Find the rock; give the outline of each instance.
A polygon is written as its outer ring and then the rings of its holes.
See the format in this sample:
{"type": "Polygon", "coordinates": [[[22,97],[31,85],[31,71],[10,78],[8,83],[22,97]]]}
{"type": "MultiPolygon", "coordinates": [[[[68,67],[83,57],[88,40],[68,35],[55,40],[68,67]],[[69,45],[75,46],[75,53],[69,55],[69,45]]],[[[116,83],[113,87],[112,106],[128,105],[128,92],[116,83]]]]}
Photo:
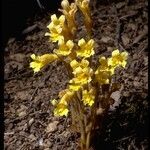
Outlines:
{"type": "Polygon", "coordinates": [[[34,121],[34,118],[32,118],[30,119],[28,124],[29,124],[30,127],[34,121]]]}
{"type": "Polygon", "coordinates": [[[115,110],[117,106],[119,106],[121,102],[120,99],[120,91],[116,91],[112,93],[110,97],[115,100],[115,101],[113,105],[110,105],[110,109],[108,110],[113,111],[115,110]]]}
{"type": "Polygon", "coordinates": [[[19,113],[18,116],[21,117],[25,116],[26,115],[26,111],[23,111],[19,113]]]}
{"type": "Polygon", "coordinates": [[[17,99],[26,100],[30,98],[30,95],[28,91],[18,91],[15,96],[14,98],[17,100],[17,99]]]}
{"type": "Polygon", "coordinates": [[[101,41],[105,43],[109,43],[107,42],[110,41],[112,39],[108,36],[103,36],[100,41],[101,41]]]}
{"type": "Polygon", "coordinates": [[[32,142],[36,140],[36,138],[32,133],[31,135],[30,133],[29,138],[31,141],[32,142]]]}
{"type": "Polygon", "coordinates": [[[48,149],[46,150],[51,150],[48,148],[51,148],[53,146],[52,141],[51,143],[49,139],[46,139],[44,142],[44,144],[45,150],[48,149]]]}
{"type": "Polygon", "coordinates": [[[48,133],[50,132],[54,132],[59,128],[57,126],[59,122],[58,121],[54,121],[51,123],[49,123],[46,129],[47,134],[48,133]]]}
{"type": "Polygon", "coordinates": [[[39,146],[43,146],[43,138],[42,138],[38,141],[39,145],[39,146]]]}
{"type": "Polygon", "coordinates": [[[24,62],[25,58],[25,55],[21,53],[16,53],[18,54],[10,55],[10,59],[14,60],[18,62],[24,62]]]}
{"type": "Polygon", "coordinates": [[[112,93],[110,97],[114,99],[115,101],[119,101],[120,97],[120,91],[116,91],[112,93]]]}
{"type": "Polygon", "coordinates": [[[126,36],[125,34],[121,36],[122,41],[124,46],[128,45],[130,40],[127,35],[126,36]]]}
{"type": "Polygon", "coordinates": [[[24,105],[20,105],[22,106],[18,109],[17,110],[18,116],[21,117],[25,116],[26,114],[27,107],[24,105]]]}
{"type": "Polygon", "coordinates": [[[113,51],[113,47],[107,47],[107,51],[112,52],[113,51]]]}

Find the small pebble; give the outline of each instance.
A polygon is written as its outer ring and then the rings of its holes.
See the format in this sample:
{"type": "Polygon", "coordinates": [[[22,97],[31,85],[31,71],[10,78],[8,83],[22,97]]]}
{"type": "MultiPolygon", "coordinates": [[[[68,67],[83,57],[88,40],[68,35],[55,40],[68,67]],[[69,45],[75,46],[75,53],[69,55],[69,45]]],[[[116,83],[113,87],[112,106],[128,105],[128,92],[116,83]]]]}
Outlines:
{"type": "Polygon", "coordinates": [[[39,141],[39,146],[43,146],[43,139],[42,137],[39,141]]]}
{"type": "Polygon", "coordinates": [[[36,138],[32,133],[31,135],[30,133],[29,138],[31,141],[31,142],[36,140],[36,138]]]}
{"type": "Polygon", "coordinates": [[[19,113],[18,116],[21,117],[25,116],[27,114],[25,113],[27,112],[23,111],[19,113]]]}
{"type": "Polygon", "coordinates": [[[29,126],[31,126],[34,121],[34,118],[31,118],[29,121],[29,126]]]}
{"type": "Polygon", "coordinates": [[[57,126],[59,122],[58,121],[54,121],[51,123],[49,123],[46,129],[46,131],[47,133],[56,131],[58,128],[57,126]]]}

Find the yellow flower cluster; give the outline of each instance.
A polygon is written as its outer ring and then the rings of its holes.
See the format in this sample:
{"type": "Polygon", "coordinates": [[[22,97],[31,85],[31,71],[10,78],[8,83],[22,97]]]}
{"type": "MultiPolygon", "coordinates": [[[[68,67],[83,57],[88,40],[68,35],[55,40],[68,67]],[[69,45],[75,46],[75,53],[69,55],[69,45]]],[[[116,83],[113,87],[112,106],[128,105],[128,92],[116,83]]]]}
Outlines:
{"type": "Polygon", "coordinates": [[[100,57],[99,62],[100,62],[100,66],[98,68],[95,73],[95,76],[97,80],[100,84],[108,84],[109,82],[109,80],[111,76],[113,73],[112,67],[111,69],[108,65],[107,59],[104,57],[100,57]]]}
{"type": "Polygon", "coordinates": [[[89,6],[89,1],[91,0],[76,0],[76,3],[79,8],[83,14],[84,16],[84,20],[85,26],[88,32],[92,32],[91,31],[92,24],[90,11],[89,6]]]}
{"type": "Polygon", "coordinates": [[[112,53],[112,57],[108,59],[108,65],[109,65],[115,68],[115,67],[120,66],[124,67],[124,69],[127,63],[127,60],[126,62],[128,55],[128,54],[129,53],[125,52],[120,53],[118,49],[114,50],[112,53]]]}
{"type": "Polygon", "coordinates": [[[55,14],[51,16],[51,23],[46,27],[49,29],[49,33],[46,33],[45,36],[50,36],[50,40],[53,42],[57,42],[61,40],[64,40],[65,42],[70,39],[74,39],[73,38],[75,34],[77,29],[75,20],[75,16],[77,9],[77,7],[75,3],[73,3],[69,4],[68,0],[63,0],[61,3],[62,9],[59,10],[64,14],[62,15],[58,18],[57,17],[55,14]]]}
{"type": "Polygon", "coordinates": [[[85,105],[92,106],[94,104],[95,96],[95,92],[94,88],[91,88],[89,91],[85,90],[82,91],[82,100],[84,104],[85,105]]]}
{"type": "Polygon", "coordinates": [[[40,71],[41,68],[50,63],[56,60],[57,59],[58,59],[57,55],[55,54],[45,54],[41,56],[37,56],[34,54],[32,54],[31,57],[34,61],[30,63],[30,67],[33,69],[34,73],[40,71]]]}
{"type": "Polygon", "coordinates": [[[69,84],[69,89],[73,90],[74,91],[78,91],[81,87],[82,89],[82,86],[88,83],[92,80],[91,76],[93,75],[93,71],[89,66],[89,62],[87,60],[83,59],[82,60],[81,62],[77,62],[76,60],[73,60],[70,64],[73,70],[73,72],[74,78],[69,81],[70,85],[69,84]]]}
{"type": "Polygon", "coordinates": [[[72,40],[68,40],[65,44],[64,40],[59,40],[58,44],[59,48],[55,50],[54,49],[54,53],[56,53],[58,55],[67,56],[74,53],[79,57],[87,58],[95,54],[94,49],[94,41],[95,40],[91,39],[88,41],[86,42],[83,38],[78,41],[78,46],[76,46],[76,51],[73,51],[74,46],[75,48],[75,44],[72,40]]]}
{"type": "MultiPolygon", "coordinates": [[[[76,56],[80,57],[87,58],[93,55],[94,53],[94,40],[92,39],[88,40],[90,41],[85,41],[83,38],[78,41],[78,45],[73,42],[73,37],[75,33],[76,29],[75,16],[75,14],[77,10],[77,5],[78,4],[74,3],[69,4],[68,0],[63,0],[61,4],[61,5],[63,9],[60,9],[60,11],[65,15],[61,15],[58,19],[54,13],[51,17],[51,23],[46,27],[50,30],[44,35],[49,36],[50,36],[50,40],[53,42],[58,42],[58,48],[53,51],[55,53],[53,54],[46,54],[42,56],[35,56],[35,54],[32,55],[33,62],[30,63],[30,67],[33,68],[34,72],[38,72],[43,67],[47,64],[51,62],[56,59],[57,59],[61,58],[58,56],[68,56],[69,60],[69,62],[76,58],[76,56]],[[41,60],[42,58],[42,62],[41,60]]],[[[84,12],[89,11],[87,8],[88,5],[83,3],[83,7],[84,12]]]]}
{"type": "Polygon", "coordinates": [[[60,40],[58,43],[59,49],[55,50],[54,49],[54,53],[56,53],[58,55],[66,56],[70,54],[71,53],[74,46],[74,44],[72,40],[68,40],[65,44],[64,40],[60,40]]]}
{"type": "Polygon", "coordinates": [[[55,14],[51,16],[51,23],[46,27],[49,29],[50,33],[47,32],[45,35],[46,36],[50,36],[50,40],[53,42],[56,42],[60,40],[64,40],[64,36],[66,28],[65,23],[65,17],[66,16],[62,15],[58,18],[57,17],[55,14]]]}
{"type": "Polygon", "coordinates": [[[75,3],[73,3],[69,4],[68,0],[63,0],[61,4],[61,5],[63,9],[60,9],[61,12],[65,15],[67,22],[67,24],[71,31],[71,34],[74,35],[77,29],[75,19],[75,14],[77,10],[77,7],[75,3]]]}
{"type": "Polygon", "coordinates": [[[94,41],[95,40],[91,39],[87,42],[82,38],[82,39],[78,41],[79,50],[78,48],[77,52],[76,50],[77,56],[82,57],[88,58],[89,57],[95,54],[94,49],[94,41]]]}
{"type": "Polygon", "coordinates": [[[97,80],[101,85],[104,84],[109,84],[112,74],[113,75],[116,68],[117,67],[121,66],[125,68],[127,62],[126,62],[128,54],[129,53],[125,52],[120,53],[118,49],[116,51],[115,49],[112,53],[112,57],[107,59],[104,57],[100,57],[99,62],[100,62],[100,66],[98,68],[95,72],[95,76],[97,80]]]}
{"type": "Polygon", "coordinates": [[[53,100],[51,104],[55,105],[54,114],[56,116],[67,116],[69,111],[69,102],[77,96],[73,94],[81,94],[81,100],[83,104],[90,107],[94,104],[96,95],[96,90],[94,86],[95,82],[90,82],[93,80],[97,82],[101,85],[110,83],[111,78],[115,71],[116,67],[120,66],[125,67],[127,62],[126,61],[129,53],[125,52],[120,53],[118,49],[113,51],[111,58],[99,57],[99,65],[95,72],[90,68],[91,62],[88,61],[91,56],[95,54],[94,47],[95,43],[93,39],[84,40],[86,39],[82,38],[77,42],[74,41],[76,30],[77,32],[77,26],[75,20],[75,16],[78,7],[84,15],[84,19],[85,27],[90,35],[91,29],[91,16],[89,8],[89,0],[75,0],[75,3],[69,4],[68,0],[62,0],[61,7],[63,8],[59,10],[64,14],[59,17],[58,18],[55,14],[51,16],[51,23],[46,27],[50,30],[45,35],[50,37],[50,41],[57,42],[58,48],[54,49],[53,54],[45,54],[41,56],[37,56],[34,54],[30,55],[33,60],[30,64],[30,67],[36,72],[40,71],[44,66],[56,60],[61,60],[66,63],[68,68],[72,69],[72,73],[71,78],[69,82],[68,89],[64,90],[59,93],[59,101],[53,100]]]}

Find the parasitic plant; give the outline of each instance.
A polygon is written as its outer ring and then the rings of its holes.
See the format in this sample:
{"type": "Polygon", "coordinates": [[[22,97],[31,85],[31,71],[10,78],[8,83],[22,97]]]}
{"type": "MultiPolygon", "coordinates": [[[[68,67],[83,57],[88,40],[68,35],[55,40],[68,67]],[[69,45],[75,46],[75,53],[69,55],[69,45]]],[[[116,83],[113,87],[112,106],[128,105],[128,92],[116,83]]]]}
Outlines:
{"type": "Polygon", "coordinates": [[[70,4],[67,0],[62,0],[61,4],[62,8],[58,10],[62,11],[62,15],[58,17],[55,14],[51,16],[51,23],[46,27],[50,30],[44,35],[49,37],[50,42],[57,43],[57,49],[54,49],[52,53],[45,54],[41,56],[37,56],[34,54],[30,55],[33,60],[30,65],[34,72],[38,72],[46,65],[54,61],[62,61],[67,69],[70,80],[65,90],[60,91],[58,100],[53,100],[51,101],[54,106],[54,116],[66,116],[70,115],[73,129],[80,134],[80,150],[89,150],[91,145],[91,140],[93,136],[93,132],[96,128],[100,128],[101,122],[100,123],[101,118],[106,115],[111,105],[113,102],[111,96],[111,94],[119,88],[117,84],[112,82],[112,77],[115,73],[115,69],[119,67],[125,68],[127,62],[128,52],[121,52],[117,49],[113,51],[111,56],[107,58],[103,56],[99,57],[97,64],[98,65],[94,65],[92,60],[95,53],[95,42],[92,36],[92,22],[90,9],[89,4],[89,0],[75,0],[75,2],[70,4]],[[80,25],[76,18],[77,12],[78,11],[83,14],[84,20],[84,25],[87,33],[85,37],[77,38],[78,30],[80,25]]]}

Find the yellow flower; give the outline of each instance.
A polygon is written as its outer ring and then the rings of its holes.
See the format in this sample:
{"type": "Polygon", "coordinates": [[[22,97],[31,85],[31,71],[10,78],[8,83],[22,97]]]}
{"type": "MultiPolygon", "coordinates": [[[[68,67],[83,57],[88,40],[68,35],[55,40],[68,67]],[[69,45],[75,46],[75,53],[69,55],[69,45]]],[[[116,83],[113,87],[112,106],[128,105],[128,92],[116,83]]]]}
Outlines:
{"type": "Polygon", "coordinates": [[[78,91],[81,87],[82,89],[82,86],[90,82],[91,81],[91,77],[89,76],[90,75],[83,72],[82,74],[78,75],[68,82],[70,83],[69,88],[70,89],[74,91],[78,91]]]}
{"type": "Polygon", "coordinates": [[[63,34],[63,29],[65,25],[65,17],[66,16],[62,15],[58,18],[57,17],[55,14],[51,16],[51,23],[46,27],[49,29],[50,33],[46,33],[45,36],[50,36],[50,39],[53,41],[51,42],[56,42],[60,40],[64,39],[63,34]]]}
{"type": "Polygon", "coordinates": [[[61,15],[58,19],[56,15],[57,14],[53,14],[51,17],[51,23],[46,27],[50,30],[53,28],[60,28],[60,32],[61,31],[63,26],[64,26],[65,20],[65,16],[63,15],[61,15]]]}
{"type": "Polygon", "coordinates": [[[109,84],[112,74],[113,75],[116,68],[116,67],[120,66],[125,67],[127,62],[126,62],[128,54],[129,53],[125,52],[119,53],[119,50],[116,50],[112,52],[112,57],[107,59],[104,57],[100,57],[99,62],[100,62],[100,66],[98,68],[95,73],[96,80],[102,85],[103,84],[109,84]]]}
{"type": "Polygon", "coordinates": [[[59,102],[55,99],[54,99],[50,101],[53,106],[54,106],[59,102]]]}
{"type": "Polygon", "coordinates": [[[61,28],[52,28],[49,34],[48,32],[44,34],[46,35],[44,36],[50,36],[50,40],[53,42],[56,42],[60,40],[64,40],[64,35],[63,37],[61,28]]]}
{"type": "Polygon", "coordinates": [[[70,63],[71,68],[72,66],[73,71],[74,71],[79,67],[83,69],[88,67],[89,66],[89,62],[87,60],[83,59],[82,58],[81,62],[77,62],[76,60],[72,60],[70,63]]]}
{"type": "Polygon", "coordinates": [[[77,55],[78,56],[87,58],[95,54],[94,49],[94,40],[92,39],[87,42],[82,38],[82,39],[78,41],[78,43],[79,49],[76,51],[77,55]]]}
{"type": "Polygon", "coordinates": [[[60,104],[57,104],[56,108],[54,110],[54,115],[57,116],[67,116],[69,111],[67,107],[68,106],[62,103],[58,103],[60,104]]]}
{"type": "Polygon", "coordinates": [[[108,59],[108,65],[115,67],[120,66],[124,67],[124,69],[127,63],[127,60],[126,62],[128,55],[128,54],[129,53],[125,52],[120,53],[118,49],[116,51],[115,49],[112,53],[112,57],[108,59]]]}
{"type": "Polygon", "coordinates": [[[73,97],[74,93],[73,91],[67,89],[65,90],[60,92],[59,97],[60,95],[60,102],[57,104],[55,109],[54,110],[54,115],[57,116],[65,116],[63,115],[67,116],[69,111],[68,108],[68,104],[72,97],[73,97]]]}
{"type": "Polygon", "coordinates": [[[74,91],[78,91],[81,87],[81,85],[79,84],[72,83],[69,85],[69,89],[74,91]]]}
{"type": "Polygon", "coordinates": [[[57,55],[59,55],[66,56],[70,54],[71,53],[74,46],[74,45],[73,41],[69,40],[65,43],[64,40],[60,40],[58,43],[59,47],[60,48],[54,51],[57,55]]]}
{"type": "Polygon", "coordinates": [[[109,81],[111,77],[114,73],[114,68],[110,66],[108,66],[108,60],[104,57],[100,57],[99,59],[100,65],[96,71],[95,74],[96,79],[99,83],[99,84],[103,85],[101,84],[109,84],[109,81]]]}
{"type": "Polygon", "coordinates": [[[108,59],[105,58],[105,57],[101,57],[99,58],[100,66],[98,68],[99,70],[104,71],[111,72],[108,74],[113,75],[114,74],[114,70],[115,68],[111,66],[108,65],[108,59]]]}
{"type": "Polygon", "coordinates": [[[62,95],[60,94],[61,95],[60,97],[61,99],[60,98],[60,103],[62,103],[67,104],[71,99],[74,94],[74,91],[72,91],[68,89],[64,90],[62,95]]]}
{"type": "Polygon", "coordinates": [[[76,30],[75,16],[76,10],[77,12],[77,7],[75,3],[71,3],[71,6],[68,1],[69,0],[63,0],[61,3],[61,5],[63,9],[60,9],[61,12],[65,15],[67,22],[68,27],[73,35],[74,35],[74,34],[76,30]]]}
{"type": "Polygon", "coordinates": [[[87,60],[83,59],[82,60],[81,62],[77,62],[76,60],[73,60],[70,64],[73,70],[74,78],[68,82],[70,83],[69,88],[70,89],[76,91],[77,91],[84,85],[88,83],[92,80],[91,77],[93,75],[93,71],[89,66],[88,67],[89,63],[87,60]]]}
{"type": "Polygon", "coordinates": [[[108,65],[107,60],[104,56],[102,57],[101,58],[100,56],[99,61],[101,65],[101,69],[103,70],[107,70],[108,69],[108,65]]]}
{"type": "Polygon", "coordinates": [[[93,72],[92,69],[88,68],[85,69],[79,68],[75,70],[77,71],[74,72],[75,77],[71,80],[70,79],[70,83],[74,83],[78,84],[83,85],[90,82],[91,80],[91,76],[93,72]]]}
{"type": "Polygon", "coordinates": [[[89,90],[91,91],[83,90],[82,93],[82,100],[85,106],[86,105],[92,106],[94,104],[95,96],[95,92],[93,88],[91,89],[89,90]]]}
{"type": "Polygon", "coordinates": [[[89,6],[89,2],[91,1],[87,0],[76,0],[76,3],[79,8],[83,14],[84,16],[84,18],[85,26],[88,32],[91,32],[92,24],[91,16],[89,6]]]}
{"type": "Polygon", "coordinates": [[[76,0],[76,2],[79,8],[85,16],[90,14],[89,4],[89,0],[76,0]]]}
{"type": "Polygon", "coordinates": [[[109,81],[111,76],[110,71],[104,71],[97,69],[95,73],[96,80],[100,83],[99,84],[103,85],[104,84],[109,84],[109,81]]]}
{"type": "Polygon", "coordinates": [[[43,67],[49,63],[50,63],[56,60],[57,59],[58,59],[57,55],[55,54],[45,54],[41,56],[37,56],[34,54],[32,54],[31,57],[33,60],[34,61],[30,63],[30,67],[35,71],[33,72],[37,72],[40,71],[42,67],[43,67]]]}

